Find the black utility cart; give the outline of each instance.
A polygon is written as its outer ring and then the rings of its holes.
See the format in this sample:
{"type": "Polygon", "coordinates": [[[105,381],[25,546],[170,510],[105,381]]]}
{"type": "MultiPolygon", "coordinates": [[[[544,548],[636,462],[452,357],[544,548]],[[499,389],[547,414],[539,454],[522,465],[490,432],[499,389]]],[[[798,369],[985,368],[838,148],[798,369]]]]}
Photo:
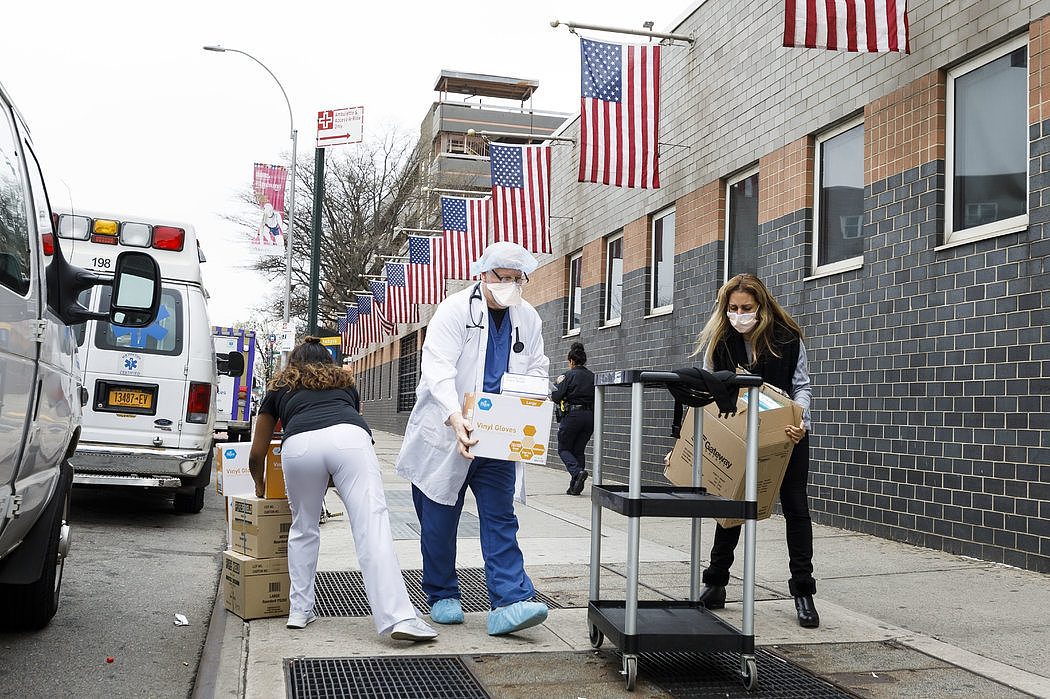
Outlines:
{"type": "MultiPolygon", "coordinates": [[[[665,385],[682,380],[673,372],[637,370],[603,371],[596,375],[591,536],[590,579],[588,618],[591,645],[598,649],[606,637],[623,653],[623,671],[628,691],[635,689],[639,653],[736,651],[740,653],[740,673],[745,688],[752,689],[758,680],[754,648],[754,588],[756,553],[758,415],[758,392],[763,380],[759,376],[739,375],[736,384],[748,390],[745,501],[736,501],[708,494],[701,484],[701,449],[694,449],[692,487],[642,486],[642,440],[643,386],[665,385]],[[690,599],[679,601],[638,601],[640,519],[651,516],[691,518],[691,566],[690,599]],[[698,604],[701,585],[700,519],[725,517],[744,519],[743,615],[739,630],[698,604]],[[627,387],[631,388],[629,485],[603,484],[602,474],[605,392],[611,388],[627,387]],[[602,508],[607,508],[628,517],[627,581],[625,598],[601,598],[600,588],[602,508]]],[[[702,434],[703,409],[691,410],[696,442],[702,434]]]]}

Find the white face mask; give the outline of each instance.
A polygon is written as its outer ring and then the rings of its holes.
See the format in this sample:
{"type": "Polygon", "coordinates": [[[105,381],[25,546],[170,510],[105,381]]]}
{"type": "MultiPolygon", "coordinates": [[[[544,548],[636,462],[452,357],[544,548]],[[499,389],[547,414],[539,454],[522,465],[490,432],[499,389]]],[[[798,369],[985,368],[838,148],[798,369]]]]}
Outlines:
{"type": "Polygon", "coordinates": [[[757,323],[757,313],[745,313],[739,314],[728,311],[727,317],[734,328],[741,333],[746,333],[757,323]]]}
{"type": "Polygon", "coordinates": [[[486,282],[486,287],[497,304],[504,308],[519,305],[522,300],[522,295],[521,288],[516,282],[510,282],[490,283],[486,282]]]}

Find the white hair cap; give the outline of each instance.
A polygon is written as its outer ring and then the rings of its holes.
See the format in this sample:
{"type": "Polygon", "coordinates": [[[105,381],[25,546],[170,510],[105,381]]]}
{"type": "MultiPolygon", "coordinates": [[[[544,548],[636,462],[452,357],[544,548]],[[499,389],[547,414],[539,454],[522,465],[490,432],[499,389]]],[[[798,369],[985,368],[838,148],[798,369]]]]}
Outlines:
{"type": "Polygon", "coordinates": [[[479,275],[484,272],[500,268],[519,270],[526,274],[533,272],[539,265],[536,259],[525,248],[518,244],[504,241],[505,242],[496,242],[486,247],[479,259],[471,263],[470,269],[471,275],[479,275]]]}

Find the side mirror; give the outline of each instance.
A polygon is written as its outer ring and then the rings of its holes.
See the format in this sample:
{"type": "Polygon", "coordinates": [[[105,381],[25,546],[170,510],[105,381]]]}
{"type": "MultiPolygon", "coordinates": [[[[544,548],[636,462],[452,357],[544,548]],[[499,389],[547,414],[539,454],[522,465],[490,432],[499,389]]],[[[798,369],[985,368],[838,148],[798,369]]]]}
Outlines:
{"type": "Polygon", "coordinates": [[[73,325],[94,319],[130,327],[143,327],[153,323],[159,310],[160,290],[160,268],[151,256],[143,252],[124,251],[117,257],[114,277],[106,276],[71,265],[64,256],[59,235],[53,238],[54,252],[45,272],[48,308],[66,325],[73,325]],[[114,286],[113,302],[108,313],[90,311],[78,301],[78,295],[93,286],[114,286]]]}
{"type": "Polygon", "coordinates": [[[245,368],[245,358],[243,353],[236,351],[232,351],[227,354],[216,354],[217,369],[217,373],[233,377],[243,375],[245,368]]]}
{"type": "Polygon", "coordinates": [[[159,267],[153,257],[146,253],[127,251],[118,255],[115,266],[112,299],[108,313],[109,321],[115,325],[127,327],[144,327],[150,325],[155,319],[159,309],[161,288],[159,267]]]}

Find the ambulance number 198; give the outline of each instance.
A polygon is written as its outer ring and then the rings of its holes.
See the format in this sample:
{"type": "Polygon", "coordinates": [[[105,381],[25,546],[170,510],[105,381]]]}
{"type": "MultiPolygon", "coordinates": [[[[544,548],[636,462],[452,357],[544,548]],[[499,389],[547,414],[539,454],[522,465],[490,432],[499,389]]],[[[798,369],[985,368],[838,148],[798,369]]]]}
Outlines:
{"type": "Polygon", "coordinates": [[[112,265],[112,261],[110,258],[98,257],[92,257],[92,263],[93,267],[97,269],[110,269],[112,265]]]}

